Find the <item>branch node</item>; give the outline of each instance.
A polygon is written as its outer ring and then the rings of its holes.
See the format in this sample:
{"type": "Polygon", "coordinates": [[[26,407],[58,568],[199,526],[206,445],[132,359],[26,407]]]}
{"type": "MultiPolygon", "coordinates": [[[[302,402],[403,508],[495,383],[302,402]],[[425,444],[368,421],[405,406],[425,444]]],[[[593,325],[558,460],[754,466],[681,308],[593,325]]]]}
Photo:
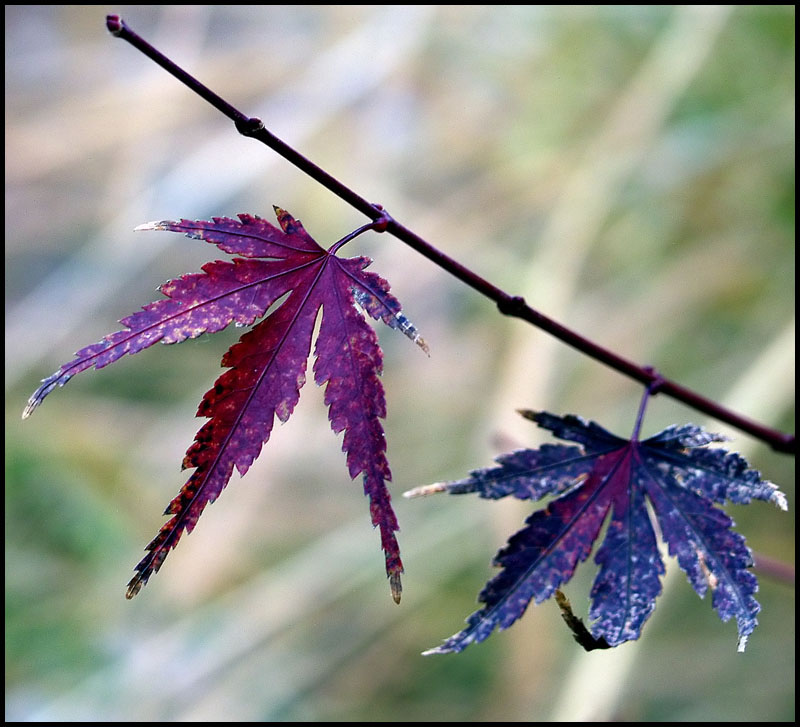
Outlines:
{"type": "Polygon", "coordinates": [[[655,367],[651,366],[643,366],[643,371],[651,377],[650,380],[646,385],[648,395],[652,396],[658,393],[662,386],[666,383],[666,379],[661,375],[655,367]]]}
{"type": "Polygon", "coordinates": [[[393,221],[393,219],[381,204],[376,203],[372,205],[374,209],[378,211],[381,214],[373,220],[373,231],[380,233],[384,232],[388,229],[389,223],[393,221]]]}
{"type": "Polygon", "coordinates": [[[497,306],[500,312],[505,315],[515,316],[519,316],[522,311],[527,308],[527,304],[525,300],[522,296],[507,296],[498,301],[497,306]]]}
{"type": "Polygon", "coordinates": [[[261,131],[265,128],[263,122],[258,117],[249,117],[251,118],[237,119],[235,122],[235,127],[240,134],[247,137],[251,137],[261,131]]]}

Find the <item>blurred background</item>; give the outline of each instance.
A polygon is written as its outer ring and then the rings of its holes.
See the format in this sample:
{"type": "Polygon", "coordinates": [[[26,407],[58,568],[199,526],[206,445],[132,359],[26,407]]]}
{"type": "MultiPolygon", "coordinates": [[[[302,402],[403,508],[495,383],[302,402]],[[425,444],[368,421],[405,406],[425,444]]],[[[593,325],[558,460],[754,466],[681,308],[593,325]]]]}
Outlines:
{"type": "MultiPolygon", "coordinates": [[[[118,12],[138,32],[235,106],[460,262],[569,327],[767,425],[794,432],[795,7],[301,6],[10,6],[6,6],[6,720],[24,721],[699,721],[794,720],[794,582],[758,570],[762,612],[745,654],[736,654],[736,625],[722,622],[674,568],[641,639],[609,652],[582,653],[550,601],[532,607],[519,623],[458,655],[419,656],[458,630],[473,611],[496,551],[522,524],[532,505],[442,496],[408,501],[400,493],[417,485],[460,477],[514,446],[538,446],[549,437],[514,413],[518,407],[579,413],[626,437],[633,425],[641,387],[522,322],[505,318],[487,301],[390,236],[367,234],[347,246],[346,255],[369,254],[432,349],[430,359],[389,328],[378,331],[385,352],[386,428],[405,573],[402,605],[392,603],[361,483],[350,481],[318,389],[308,383],[292,420],[277,429],[254,467],[232,482],[135,600],[124,600],[125,584],[185,478],[179,464],[199,425],[193,414],[239,330],[154,349],[76,378],[24,423],[19,418],[30,392],[78,349],[117,329],[118,319],[156,298],[157,285],[223,254],[174,233],[132,233],[146,221],[290,210],[325,247],[364,222],[361,216],[259,143],[238,136],[230,122],[138,52],[105,32],[105,13],[118,12]]],[[[794,460],[664,397],[653,399],[644,434],[687,420],[730,435],[733,447],[790,496],[788,515],[765,503],[728,509],[757,555],[794,564],[794,460]]],[[[585,618],[594,566],[589,560],[564,590],[585,618]]]]}

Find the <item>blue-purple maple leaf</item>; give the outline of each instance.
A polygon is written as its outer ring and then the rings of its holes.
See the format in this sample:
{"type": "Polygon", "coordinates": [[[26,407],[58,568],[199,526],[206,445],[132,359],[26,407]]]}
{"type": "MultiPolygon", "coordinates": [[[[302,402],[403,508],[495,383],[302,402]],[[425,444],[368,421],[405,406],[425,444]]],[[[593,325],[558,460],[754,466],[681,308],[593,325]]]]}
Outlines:
{"type": "Polygon", "coordinates": [[[395,532],[399,529],[386,483],[391,479],[381,418],[386,416],[385,396],[379,377],[382,371],[382,355],[375,333],[357,307],[403,333],[427,351],[427,345],[401,311],[400,303],[389,293],[389,284],[375,273],[364,271],[371,261],[368,257],[338,258],[335,252],[368,225],[324,250],[289,213],[275,207],[280,230],[262,218],[249,215],[203,221],[156,222],[136,228],[174,231],[217,245],[222,251],[243,257],[204,264],[201,273],[184,275],[159,287],[164,297],[120,321],[126,327],[77,352],[74,359],[45,380],[31,397],[22,417],[27,417],[54,388],[65,385],[75,374],[93,367],[99,369],[159,342],[169,344],[221,330],[232,323],[247,327],[273,309],[235,344],[221,360],[227,369],[203,397],[196,416],[209,418],[198,432],[183,461],[183,468],[195,470],[164,512],[172,516],[146,548],[148,554],[135,566],[136,574],[128,585],[127,596],[132,598],[160,567],[183,533],[192,531],[206,505],[215,500],[226,486],[235,468],[244,475],[269,439],[275,419],[286,422],[296,406],[305,375],[315,322],[321,317],[315,348],[314,379],[324,390],[333,432],[344,432],[342,446],[351,478],[362,475],[364,493],[369,497],[372,522],[379,530],[393,597],[399,602],[403,567],[395,532]]]}
{"type": "Polygon", "coordinates": [[[754,564],[743,536],[731,530],[734,521],[716,505],[728,501],[744,505],[755,499],[770,501],[786,511],[786,498],[774,484],[764,480],[740,455],[704,445],[725,439],[693,425],[672,426],[644,441],[620,439],[597,424],[573,415],[558,416],[543,412],[523,411],[519,413],[562,439],[578,442],[580,446],[555,444],[511,452],[495,459],[499,466],[472,471],[466,479],[421,487],[405,494],[410,497],[445,492],[452,494],[476,493],[483,498],[498,499],[506,496],[534,500],[557,495],[544,509],[535,511],[493,559],[500,572],[487,583],[477,599],[485,606],[467,619],[467,627],[427,653],[460,652],[472,643],[486,640],[496,628],[505,629],[522,616],[532,599],[537,604],[550,597],[589,555],[604,523],[609,521],[605,537],[594,558],[599,570],[591,591],[591,636],[614,646],[639,637],[661,591],[661,577],[665,572],[648,506],[649,501],[663,539],[701,598],[711,589],[713,607],[724,622],[735,616],[738,624],[740,652],[756,625],[760,606],[753,596],[758,587],[755,576],[747,569],[754,564]]]}

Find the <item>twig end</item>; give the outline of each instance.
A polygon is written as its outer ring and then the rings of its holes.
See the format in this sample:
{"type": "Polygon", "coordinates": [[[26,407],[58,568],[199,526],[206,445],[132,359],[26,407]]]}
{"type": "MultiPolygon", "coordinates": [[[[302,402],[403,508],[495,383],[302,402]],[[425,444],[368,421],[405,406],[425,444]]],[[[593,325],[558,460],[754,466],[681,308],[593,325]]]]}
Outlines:
{"type": "Polygon", "coordinates": [[[106,27],[111,34],[118,37],[122,32],[124,28],[124,22],[120,16],[116,14],[109,14],[106,18],[106,27]]]}

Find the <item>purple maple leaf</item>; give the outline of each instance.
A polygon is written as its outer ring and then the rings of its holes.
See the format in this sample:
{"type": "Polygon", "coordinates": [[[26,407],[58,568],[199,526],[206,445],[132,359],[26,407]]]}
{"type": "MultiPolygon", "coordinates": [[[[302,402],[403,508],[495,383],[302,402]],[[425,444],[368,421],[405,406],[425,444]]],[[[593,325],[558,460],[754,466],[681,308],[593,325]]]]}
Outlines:
{"type": "Polygon", "coordinates": [[[176,231],[217,245],[222,251],[243,256],[230,262],[216,261],[202,266],[202,273],[185,275],[160,287],[165,297],[120,321],[126,327],[77,352],[75,358],[46,379],[31,397],[22,418],[27,417],[55,387],[65,385],[75,374],[93,367],[99,369],[128,354],[134,354],[158,342],[174,343],[221,330],[230,324],[251,325],[284,296],[284,300],[225,354],[221,364],[227,368],[201,400],[197,416],[208,417],[183,459],[183,467],[195,470],[164,513],[171,516],[148,546],[126,593],[131,599],[158,569],[184,532],[191,532],[206,505],[218,498],[236,468],[243,476],[269,440],[275,418],[284,423],[293,414],[305,377],[313,330],[321,310],[321,322],[315,350],[314,379],[324,390],[333,432],[344,432],[343,445],[350,477],[362,476],[364,491],[369,498],[372,522],[379,530],[393,597],[399,603],[403,568],[395,532],[399,529],[386,484],[391,478],[381,420],[387,413],[380,377],[383,357],[375,333],[356,306],[402,332],[427,351],[427,347],[390,292],[388,282],[365,269],[372,261],[367,257],[340,258],[334,253],[368,225],[324,250],[289,213],[275,207],[281,230],[259,217],[241,214],[238,220],[217,217],[210,221],[156,222],[136,228],[176,231]]]}
{"type": "Polygon", "coordinates": [[[406,493],[409,498],[443,491],[452,494],[477,493],[480,497],[496,499],[510,495],[524,500],[556,496],[545,509],[535,511],[497,554],[493,563],[502,569],[478,595],[483,608],[467,618],[467,627],[425,654],[459,652],[472,643],[485,640],[496,628],[505,629],[521,617],[532,599],[536,604],[546,599],[571,578],[578,563],[587,558],[604,523],[608,521],[607,535],[594,557],[599,570],[591,591],[591,635],[613,647],[638,638],[661,590],[664,567],[646,503],[649,499],[665,542],[701,598],[711,588],[713,607],[724,622],[735,616],[738,624],[740,652],[757,624],[756,577],[746,569],[754,563],[743,536],[731,530],[733,522],[715,503],[747,504],[753,499],[768,500],[786,510],[786,498],[773,483],[767,482],[738,455],[704,445],[724,439],[693,425],[673,426],[642,442],[637,439],[647,395],[645,395],[633,437],[628,441],[574,415],[558,416],[543,412],[519,412],[559,438],[577,442],[581,446],[544,444],[541,448],[520,450],[497,457],[497,467],[475,470],[466,479],[421,487],[406,493]]]}

